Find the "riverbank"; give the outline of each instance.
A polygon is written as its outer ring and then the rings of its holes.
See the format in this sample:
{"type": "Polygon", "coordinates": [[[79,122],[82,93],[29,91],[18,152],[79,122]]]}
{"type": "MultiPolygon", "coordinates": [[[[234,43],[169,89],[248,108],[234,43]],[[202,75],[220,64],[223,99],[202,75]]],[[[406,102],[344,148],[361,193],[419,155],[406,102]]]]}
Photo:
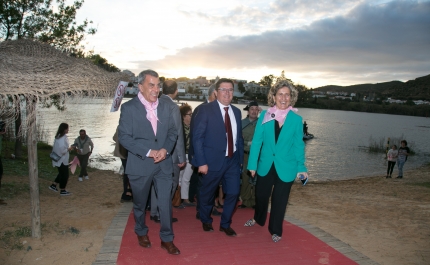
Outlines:
{"type": "MultiPolygon", "coordinates": [[[[293,187],[287,214],[295,218],[318,227],[331,234],[380,264],[429,264],[430,257],[430,165],[405,172],[405,179],[386,179],[382,176],[340,181],[328,181],[308,184],[303,187],[297,183],[293,187]]],[[[73,259],[73,264],[92,264],[100,250],[106,231],[121,205],[119,201],[122,187],[121,176],[109,171],[97,170],[91,173],[89,181],[77,182],[77,175],[71,176],[68,186],[73,195],[68,197],[62,197],[48,189],[49,181],[40,178],[40,201],[42,228],[42,236],[40,240],[31,238],[28,233],[31,221],[28,185],[28,176],[3,176],[3,187],[0,194],[7,204],[0,206],[1,219],[0,228],[0,264],[69,264],[73,259]],[[4,196],[9,187],[15,187],[14,195],[4,196]]],[[[288,240],[288,231],[285,230],[283,240],[288,240]]],[[[234,216],[232,227],[243,225],[235,223],[234,216]]]]}

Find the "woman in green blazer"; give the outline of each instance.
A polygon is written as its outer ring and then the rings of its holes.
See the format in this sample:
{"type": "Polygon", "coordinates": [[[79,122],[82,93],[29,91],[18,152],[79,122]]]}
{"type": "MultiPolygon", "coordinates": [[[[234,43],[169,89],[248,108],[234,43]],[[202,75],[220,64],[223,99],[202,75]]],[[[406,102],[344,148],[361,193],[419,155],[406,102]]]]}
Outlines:
{"type": "Polygon", "coordinates": [[[248,168],[252,176],[257,178],[256,191],[256,204],[254,217],[246,222],[244,226],[252,226],[256,223],[261,226],[265,225],[267,215],[269,199],[272,194],[271,205],[271,209],[268,228],[274,242],[278,242],[282,236],[282,227],[287,204],[291,187],[295,179],[301,174],[308,179],[307,169],[305,165],[305,159],[302,118],[294,112],[298,110],[292,108],[297,100],[298,96],[298,92],[292,84],[286,80],[279,80],[270,90],[268,96],[268,103],[270,107],[267,111],[263,111],[257,123],[249,155],[248,168]]]}

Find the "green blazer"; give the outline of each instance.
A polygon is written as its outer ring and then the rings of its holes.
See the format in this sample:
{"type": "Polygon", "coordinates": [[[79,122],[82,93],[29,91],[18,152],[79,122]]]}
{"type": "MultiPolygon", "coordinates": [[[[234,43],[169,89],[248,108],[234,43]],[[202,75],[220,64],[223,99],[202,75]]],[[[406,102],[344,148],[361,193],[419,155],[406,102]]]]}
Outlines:
{"type": "Polygon", "coordinates": [[[298,172],[308,172],[305,163],[305,147],[303,139],[303,126],[301,117],[292,111],[289,111],[281,131],[279,135],[277,143],[275,143],[275,121],[273,120],[262,124],[263,119],[266,111],[263,111],[260,116],[253,136],[247,169],[256,171],[259,176],[263,177],[267,175],[273,163],[280,179],[285,182],[289,182],[294,181],[298,172]]]}

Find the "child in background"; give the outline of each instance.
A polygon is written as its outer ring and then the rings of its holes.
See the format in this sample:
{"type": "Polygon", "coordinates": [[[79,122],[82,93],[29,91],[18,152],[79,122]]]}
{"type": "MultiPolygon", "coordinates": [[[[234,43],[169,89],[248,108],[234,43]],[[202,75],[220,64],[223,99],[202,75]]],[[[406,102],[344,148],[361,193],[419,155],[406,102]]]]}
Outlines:
{"type": "Polygon", "coordinates": [[[393,145],[391,149],[388,151],[387,156],[388,163],[387,174],[386,178],[391,178],[392,176],[393,169],[396,163],[397,158],[398,154],[397,146],[395,145],[393,145]]]}

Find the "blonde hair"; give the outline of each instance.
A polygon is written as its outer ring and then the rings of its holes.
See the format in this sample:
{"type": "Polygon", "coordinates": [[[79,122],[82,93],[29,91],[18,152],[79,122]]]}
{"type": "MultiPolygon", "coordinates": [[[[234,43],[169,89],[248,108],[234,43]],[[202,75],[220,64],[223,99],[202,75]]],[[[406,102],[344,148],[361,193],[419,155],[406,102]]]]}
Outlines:
{"type": "Polygon", "coordinates": [[[276,96],[277,91],[282,88],[287,87],[290,91],[291,96],[290,105],[294,106],[297,101],[298,97],[298,90],[288,81],[284,79],[280,80],[278,80],[270,89],[267,97],[268,99],[268,103],[269,107],[272,107],[276,105],[276,103],[273,97],[276,96]]]}

